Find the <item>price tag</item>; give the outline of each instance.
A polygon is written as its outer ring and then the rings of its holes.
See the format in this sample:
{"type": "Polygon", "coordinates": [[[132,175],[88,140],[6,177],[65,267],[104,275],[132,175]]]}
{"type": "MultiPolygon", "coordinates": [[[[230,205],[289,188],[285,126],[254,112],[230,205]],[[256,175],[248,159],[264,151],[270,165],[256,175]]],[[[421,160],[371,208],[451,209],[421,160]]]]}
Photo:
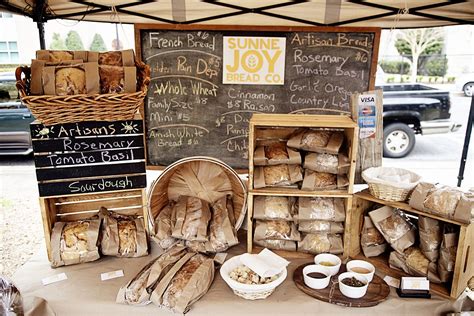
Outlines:
{"type": "Polygon", "coordinates": [[[115,270],[117,271],[106,272],[101,274],[101,281],[105,281],[111,279],[117,278],[119,277],[123,277],[124,275],[123,270],[115,270]]]}
{"type": "Polygon", "coordinates": [[[217,253],[214,258],[214,262],[215,261],[220,264],[223,264],[226,258],[227,254],[228,253],[220,252],[222,253],[217,253]]]}
{"type": "Polygon", "coordinates": [[[389,276],[385,276],[383,280],[390,286],[391,286],[395,288],[399,288],[400,286],[400,280],[389,276]]]}
{"type": "Polygon", "coordinates": [[[68,279],[66,274],[65,273],[61,273],[59,274],[58,274],[48,277],[42,279],[42,284],[45,286],[54,283],[62,281],[68,279]]]}

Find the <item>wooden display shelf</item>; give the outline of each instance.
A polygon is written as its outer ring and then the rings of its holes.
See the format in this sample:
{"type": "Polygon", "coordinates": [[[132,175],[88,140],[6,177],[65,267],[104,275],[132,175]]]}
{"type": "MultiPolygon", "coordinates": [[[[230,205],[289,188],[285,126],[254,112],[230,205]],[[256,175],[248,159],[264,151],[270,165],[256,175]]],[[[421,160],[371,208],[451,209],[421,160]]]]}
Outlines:
{"type": "Polygon", "coordinates": [[[60,221],[75,221],[89,218],[97,214],[101,206],[105,207],[109,210],[125,215],[132,215],[143,216],[145,227],[148,233],[148,212],[146,204],[147,198],[145,189],[133,189],[135,190],[116,191],[101,193],[92,193],[77,195],[69,195],[44,198],[40,196],[39,201],[42,215],[46,246],[49,260],[52,260],[50,239],[54,223],[60,221]]]}
{"type": "MultiPolygon", "coordinates": [[[[346,215],[344,237],[344,251],[342,257],[348,256],[350,231],[351,224],[350,209],[352,206],[352,198],[358,143],[358,126],[349,116],[323,115],[304,115],[282,114],[254,114],[251,119],[249,125],[249,166],[247,228],[248,226],[247,244],[249,253],[257,252],[262,248],[253,245],[253,205],[255,196],[281,196],[304,197],[318,197],[341,198],[345,199],[345,207],[346,215]],[[279,187],[255,189],[253,186],[254,172],[253,157],[258,142],[263,142],[273,139],[288,139],[298,128],[328,128],[343,131],[345,138],[344,144],[346,152],[350,162],[350,167],[347,175],[349,182],[349,186],[345,189],[313,191],[304,191],[297,188],[291,188],[279,187]]],[[[315,255],[300,252],[280,251],[275,251],[286,258],[311,258],[315,255]]]]}
{"type": "Polygon", "coordinates": [[[376,204],[389,206],[400,209],[412,215],[421,215],[441,221],[459,226],[459,237],[453,276],[451,283],[439,284],[430,283],[432,292],[448,298],[455,299],[463,292],[466,287],[468,282],[474,275],[474,264],[470,263],[474,257],[474,223],[467,224],[444,218],[414,209],[404,202],[389,202],[378,199],[374,197],[367,190],[355,194],[351,214],[351,225],[349,247],[348,253],[351,258],[356,258],[372,262],[378,270],[387,275],[395,277],[407,276],[407,274],[389,267],[387,254],[371,258],[365,257],[361,251],[360,242],[360,235],[363,225],[363,216],[376,204]]]}

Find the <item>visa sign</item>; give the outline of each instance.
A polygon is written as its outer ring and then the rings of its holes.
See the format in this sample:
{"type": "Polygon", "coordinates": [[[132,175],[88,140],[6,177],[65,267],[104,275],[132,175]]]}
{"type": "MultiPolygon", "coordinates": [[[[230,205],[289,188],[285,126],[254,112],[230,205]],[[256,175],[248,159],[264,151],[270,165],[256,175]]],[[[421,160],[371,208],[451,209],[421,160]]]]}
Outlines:
{"type": "Polygon", "coordinates": [[[276,37],[231,37],[225,36],[223,39],[223,84],[251,84],[280,85],[284,85],[285,56],[286,38],[276,37]]]}

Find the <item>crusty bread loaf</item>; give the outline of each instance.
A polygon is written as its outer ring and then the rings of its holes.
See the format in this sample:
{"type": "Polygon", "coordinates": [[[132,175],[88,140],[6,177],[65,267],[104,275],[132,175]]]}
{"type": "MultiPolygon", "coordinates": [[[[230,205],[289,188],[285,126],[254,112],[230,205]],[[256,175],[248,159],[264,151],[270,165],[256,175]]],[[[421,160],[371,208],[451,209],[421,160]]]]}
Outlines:
{"type": "Polygon", "coordinates": [[[56,70],[55,77],[55,83],[56,95],[70,95],[83,94],[87,93],[86,86],[86,75],[84,70],[78,67],[63,67],[56,70]]]}

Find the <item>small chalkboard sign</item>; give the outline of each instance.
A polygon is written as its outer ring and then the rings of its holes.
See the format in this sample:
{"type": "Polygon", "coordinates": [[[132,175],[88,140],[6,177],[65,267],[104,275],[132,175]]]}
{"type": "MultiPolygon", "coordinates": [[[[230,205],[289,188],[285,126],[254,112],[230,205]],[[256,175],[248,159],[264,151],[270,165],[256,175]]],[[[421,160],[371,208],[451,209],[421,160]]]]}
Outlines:
{"type": "Polygon", "coordinates": [[[138,118],[133,120],[108,122],[100,121],[88,121],[75,123],[59,124],[48,126],[35,122],[30,125],[36,171],[40,197],[49,196],[103,192],[146,187],[146,175],[143,133],[143,121],[138,118]]]}
{"type": "Polygon", "coordinates": [[[151,82],[144,105],[147,160],[148,166],[166,166],[181,158],[198,155],[218,157],[235,168],[248,168],[248,122],[253,113],[282,113],[351,115],[350,100],[351,93],[367,91],[374,87],[380,28],[342,28],[223,26],[190,26],[135,24],[137,55],[151,67],[151,82]]]}

